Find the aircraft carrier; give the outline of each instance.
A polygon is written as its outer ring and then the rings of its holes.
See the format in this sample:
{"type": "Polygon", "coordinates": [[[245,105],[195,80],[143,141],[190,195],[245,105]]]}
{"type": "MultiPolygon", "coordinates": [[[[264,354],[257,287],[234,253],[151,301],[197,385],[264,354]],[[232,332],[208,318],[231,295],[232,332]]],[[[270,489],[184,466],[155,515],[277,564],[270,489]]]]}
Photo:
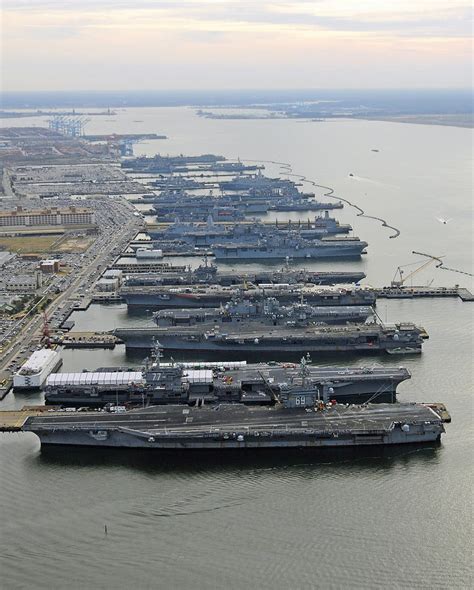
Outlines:
{"type": "Polygon", "coordinates": [[[237,296],[227,303],[216,308],[167,309],[155,313],[153,318],[157,326],[199,326],[204,330],[220,324],[226,329],[233,325],[245,330],[246,326],[265,325],[271,326],[282,325],[306,325],[310,322],[328,324],[362,323],[375,314],[370,306],[314,306],[303,303],[294,303],[284,306],[276,298],[266,298],[256,301],[237,296]]]}
{"type": "Polygon", "coordinates": [[[264,237],[281,236],[294,233],[305,239],[319,239],[327,235],[346,234],[352,229],[350,225],[341,224],[326,211],[324,216],[315,217],[313,221],[309,220],[304,223],[289,223],[264,224],[259,222],[223,225],[214,223],[213,216],[208,217],[206,225],[190,222],[183,222],[177,219],[172,224],[159,230],[149,229],[147,233],[152,240],[183,240],[197,246],[211,246],[216,243],[233,242],[240,240],[255,242],[264,237]]]}
{"type": "Polygon", "coordinates": [[[138,306],[157,309],[172,308],[216,307],[229,302],[238,294],[253,299],[274,297],[284,304],[302,300],[309,304],[318,306],[357,305],[374,305],[376,301],[376,295],[373,289],[366,287],[347,286],[343,287],[322,286],[298,284],[269,284],[261,283],[257,286],[243,283],[240,287],[215,285],[167,286],[125,286],[120,290],[120,294],[129,307],[138,306]]]}
{"type": "Polygon", "coordinates": [[[174,285],[212,284],[225,286],[249,284],[253,285],[268,284],[311,284],[328,286],[338,284],[357,284],[366,277],[365,273],[356,271],[311,271],[304,269],[291,269],[286,267],[273,271],[258,270],[245,273],[236,271],[231,273],[218,271],[217,265],[205,263],[195,269],[187,268],[177,272],[170,272],[162,273],[158,270],[157,272],[127,272],[124,281],[124,286],[128,287],[141,286],[174,285]]]}
{"type": "Polygon", "coordinates": [[[105,412],[90,413],[50,413],[46,416],[28,417],[22,427],[23,431],[36,433],[43,446],[58,445],[110,448],[135,448],[172,451],[217,450],[221,453],[229,450],[311,449],[429,443],[439,442],[444,431],[444,422],[451,421],[444,407],[438,404],[403,403],[397,404],[369,404],[361,406],[324,404],[315,392],[308,394],[293,390],[282,394],[275,405],[266,407],[237,404],[221,404],[217,406],[198,405],[186,408],[181,405],[159,406],[113,414],[105,412]]]}
{"type": "Polygon", "coordinates": [[[225,402],[266,405],[271,404],[282,392],[290,387],[311,393],[317,390],[323,402],[333,399],[339,403],[384,402],[395,403],[398,384],[412,377],[406,368],[365,366],[359,367],[321,367],[309,365],[305,356],[299,364],[289,363],[253,364],[224,362],[220,363],[164,363],[159,360],[139,369],[109,368],[77,373],[58,373],[50,376],[44,391],[46,404],[77,407],[100,407],[108,404],[144,406],[177,403],[190,404],[202,399],[207,403],[218,403],[225,402]]]}
{"type": "Polygon", "coordinates": [[[217,354],[224,353],[226,357],[248,360],[265,357],[273,360],[284,355],[292,360],[308,353],[363,353],[418,354],[422,352],[423,339],[429,337],[424,329],[411,323],[401,323],[390,325],[371,323],[349,326],[331,326],[309,325],[302,327],[293,325],[263,326],[242,325],[225,327],[213,326],[208,329],[204,326],[183,326],[134,328],[118,327],[111,331],[114,336],[124,343],[127,349],[150,349],[158,341],[163,350],[193,353],[213,358],[217,354]]]}
{"type": "Polygon", "coordinates": [[[216,261],[235,261],[242,262],[259,260],[318,259],[358,258],[364,253],[368,243],[356,237],[350,237],[336,238],[328,237],[320,240],[316,239],[309,240],[296,235],[289,235],[264,237],[256,243],[251,243],[244,241],[220,244],[214,244],[211,248],[216,261]]]}

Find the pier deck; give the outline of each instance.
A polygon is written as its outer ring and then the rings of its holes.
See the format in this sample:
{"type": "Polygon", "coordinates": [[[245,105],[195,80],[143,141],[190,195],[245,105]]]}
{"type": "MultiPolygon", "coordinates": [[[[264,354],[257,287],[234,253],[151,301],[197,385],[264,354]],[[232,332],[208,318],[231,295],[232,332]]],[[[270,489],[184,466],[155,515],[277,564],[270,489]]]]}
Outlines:
{"type": "Polygon", "coordinates": [[[378,298],[402,299],[425,298],[433,298],[458,297],[464,302],[474,301],[474,295],[466,288],[462,288],[457,286],[449,287],[432,287],[414,286],[412,287],[404,286],[398,287],[389,287],[375,288],[378,298]]]}
{"type": "Polygon", "coordinates": [[[0,432],[18,432],[22,430],[23,425],[28,418],[38,416],[42,414],[49,409],[43,406],[38,406],[38,408],[23,408],[20,410],[4,411],[0,411],[0,432]]]}
{"type": "Polygon", "coordinates": [[[65,347],[66,348],[108,348],[113,349],[118,342],[118,339],[112,334],[96,332],[69,332],[68,335],[56,341],[56,343],[65,347]]]}

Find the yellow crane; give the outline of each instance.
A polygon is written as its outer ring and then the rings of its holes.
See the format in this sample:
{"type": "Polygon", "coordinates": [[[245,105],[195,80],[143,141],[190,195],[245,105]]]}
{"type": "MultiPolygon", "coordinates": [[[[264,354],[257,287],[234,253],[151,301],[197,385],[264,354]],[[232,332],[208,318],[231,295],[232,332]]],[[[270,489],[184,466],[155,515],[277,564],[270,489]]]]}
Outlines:
{"type": "Polygon", "coordinates": [[[404,269],[410,266],[419,265],[421,261],[419,261],[401,266],[398,266],[394,276],[391,282],[391,287],[399,287],[404,286],[407,280],[411,278],[416,274],[431,264],[435,262],[442,263],[441,257],[433,256],[419,252],[414,251],[411,253],[429,257],[429,260],[422,262],[422,264],[407,274],[406,274],[404,269]]]}

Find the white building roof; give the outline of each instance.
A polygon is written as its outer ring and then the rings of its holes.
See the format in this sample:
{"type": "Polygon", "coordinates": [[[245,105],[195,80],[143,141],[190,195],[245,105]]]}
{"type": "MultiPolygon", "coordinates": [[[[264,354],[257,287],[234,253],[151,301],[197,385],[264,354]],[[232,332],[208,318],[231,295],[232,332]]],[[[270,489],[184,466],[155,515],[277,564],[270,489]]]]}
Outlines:
{"type": "Polygon", "coordinates": [[[118,283],[118,279],[116,278],[102,278],[96,282],[99,285],[114,285],[118,283]]]}
{"type": "Polygon", "coordinates": [[[89,386],[96,385],[112,385],[143,384],[144,380],[142,373],[134,370],[129,372],[92,372],[70,373],[58,373],[50,375],[47,380],[47,386],[61,386],[72,385],[76,386],[81,385],[89,386]]]}
{"type": "Polygon", "coordinates": [[[50,349],[40,349],[42,350],[35,351],[29,358],[22,366],[19,372],[22,373],[25,371],[30,372],[39,372],[46,366],[55,358],[57,358],[60,356],[58,352],[54,350],[50,349]]]}
{"type": "Polygon", "coordinates": [[[110,269],[106,271],[105,271],[103,275],[104,278],[122,277],[122,270],[118,269],[110,269]]]}
{"type": "Polygon", "coordinates": [[[183,373],[183,378],[189,382],[194,383],[212,383],[213,379],[213,371],[206,369],[186,369],[183,373]]]}

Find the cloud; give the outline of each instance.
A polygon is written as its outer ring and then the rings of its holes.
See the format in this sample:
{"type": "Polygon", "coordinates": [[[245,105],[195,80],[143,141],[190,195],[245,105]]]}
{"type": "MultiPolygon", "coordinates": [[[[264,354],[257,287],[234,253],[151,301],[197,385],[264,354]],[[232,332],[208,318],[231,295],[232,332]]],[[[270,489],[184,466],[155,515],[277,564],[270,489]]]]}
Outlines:
{"type": "Polygon", "coordinates": [[[152,87],[266,87],[314,85],[325,87],[343,86],[468,86],[470,82],[470,3],[466,0],[399,0],[392,2],[377,0],[81,0],[0,0],[3,9],[2,58],[4,88],[123,88],[124,84],[138,88],[152,87]]]}
{"type": "Polygon", "coordinates": [[[49,15],[61,15],[66,25],[69,18],[81,17],[83,27],[98,26],[97,17],[105,13],[129,28],[148,26],[163,27],[167,21],[170,26],[182,27],[182,22],[188,22],[188,29],[194,22],[196,30],[236,29],[252,25],[255,31],[260,24],[265,30],[276,30],[286,27],[295,27],[307,31],[321,31],[347,33],[388,34],[405,37],[469,37],[471,33],[472,8],[469,3],[461,0],[456,5],[447,0],[401,0],[389,5],[378,0],[368,0],[357,2],[350,0],[329,1],[325,0],[314,1],[196,0],[171,1],[167,0],[83,0],[3,0],[3,8],[6,13],[27,15],[30,21],[49,15]]]}

